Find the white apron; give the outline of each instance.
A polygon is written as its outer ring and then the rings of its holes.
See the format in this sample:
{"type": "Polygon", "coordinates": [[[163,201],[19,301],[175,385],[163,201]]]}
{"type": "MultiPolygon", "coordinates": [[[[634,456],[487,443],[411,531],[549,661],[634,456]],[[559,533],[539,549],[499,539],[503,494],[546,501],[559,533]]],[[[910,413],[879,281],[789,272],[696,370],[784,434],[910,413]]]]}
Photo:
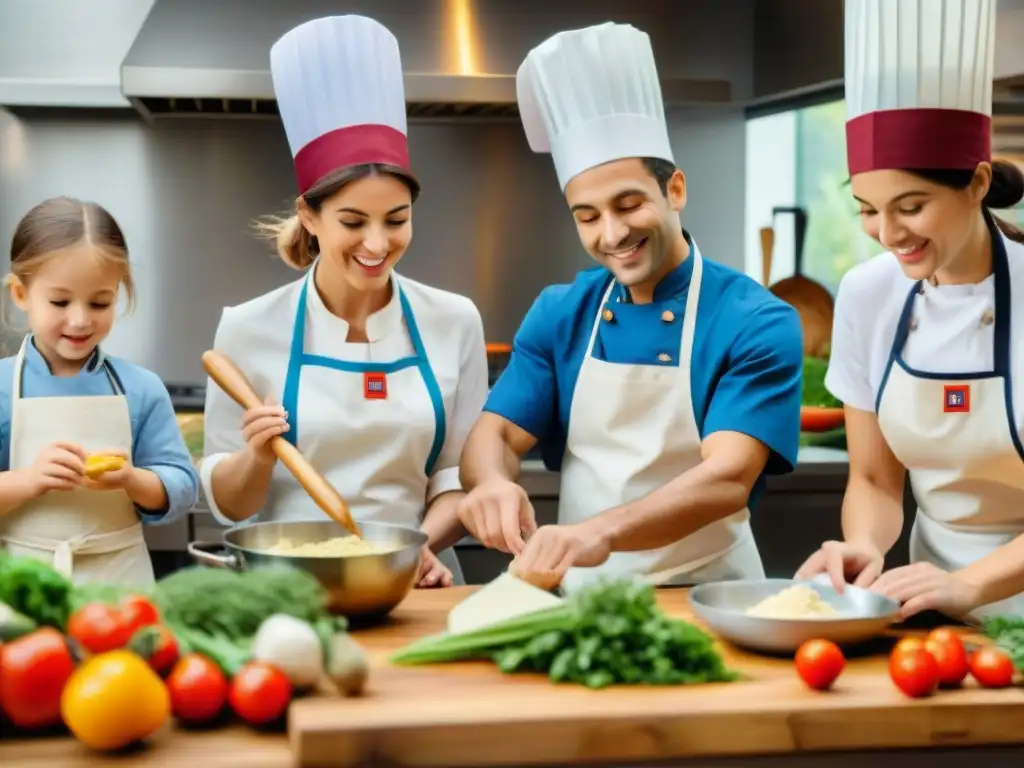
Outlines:
{"type": "MultiPolygon", "coordinates": [[[[154,574],[137,509],[124,490],[99,491],[82,488],[70,491],[49,491],[0,518],[0,540],[9,553],[44,560],[78,583],[98,582],[146,587],[154,582],[154,574]]],[[[29,337],[25,338],[15,361],[12,393],[10,470],[31,467],[42,450],[58,440],[79,445],[89,452],[118,448],[131,455],[132,435],[129,409],[119,381],[108,363],[102,363],[115,394],[107,396],[21,397],[22,370],[29,337]]]]}
{"type": "MultiPolygon", "coordinates": [[[[678,366],[615,364],[596,359],[592,353],[602,314],[616,284],[613,279],[601,302],[573,395],[566,446],[561,469],[559,524],[581,523],[613,507],[634,502],[701,463],[701,440],[692,404],[690,370],[702,274],[702,258],[695,243],[689,256],[694,260],[682,326],[678,366]]],[[[655,550],[612,553],[607,562],[595,568],[571,568],[561,584],[568,592],[602,577],[634,575],[653,584],[693,584],[720,580],[764,578],[763,566],[750,527],[747,508],[712,524],[677,542],[655,550]]]]}
{"type": "MultiPolygon", "coordinates": [[[[995,292],[994,371],[936,374],[912,369],[903,361],[902,352],[913,325],[914,302],[923,289],[920,281],[911,289],[899,321],[887,369],[878,393],[876,407],[880,428],[895,457],[907,468],[918,509],[910,541],[911,562],[927,561],[946,571],[960,570],[1024,533],[1024,447],[1015,424],[1012,401],[1010,327],[1012,304],[1011,287],[1024,297],[1024,285],[1012,286],[1005,247],[1000,232],[988,221],[992,239],[995,292]]],[[[981,607],[964,618],[975,621],[988,616],[1007,614],[1024,616],[1024,594],[981,607]]]]}
{"type": "MultiPolygon", "coordinates": [[[[312,269],[299,294],[282,404],[289,417],[290,430],[283,435],[317,468],[345,499],[357,521],[380,521],[419,529],[424,514],[428,481],[445,440],[446,418],[441,391],[426,354],[413,313],[396,277],[394,283],[415,354],[396,361],[354,362],[305,353],[307,293],[313,275],[312,269]]],[[[262,520],[288,521],[324,519],[324,513],[280,462],[274,468],[262,520]]],[[[453,549],[437,554],[460,584],[464,581],[453,549]]]]}

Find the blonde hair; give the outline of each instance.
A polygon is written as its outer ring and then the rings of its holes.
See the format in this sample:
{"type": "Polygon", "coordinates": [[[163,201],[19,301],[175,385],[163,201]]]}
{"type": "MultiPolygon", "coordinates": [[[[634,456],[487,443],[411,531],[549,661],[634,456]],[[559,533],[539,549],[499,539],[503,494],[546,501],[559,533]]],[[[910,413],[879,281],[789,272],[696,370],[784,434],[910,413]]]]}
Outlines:
{"type": "MultiPolygon", "coordinates": [[[[295,212],[284,216],[266,216],[254,221],[253,226],[257,235],[271,242],[282,261],[291,268],[302,271],[307,269],[314,263],[320,251],[318,240],[303,225],[297,213],[297,202],[295,212]]],[[[324,202],[350,183],[365,177],[386,174],[396,177],[409,188],[414,203],[418,197],[420,189],[418,181],[405,169],[385,164],[369,163],[340,169],[325,176],[301,196],[302,203],[315,213],[319,212],[324,202]]]]}
{"type": "Polygon", "coordinates": [[[101,206],[95,203],[62,196],[45,200],[34,207],[22,217],[13,235],[10,251],[11,270],[3,282],[9,291],[16,281],[26,286],[45,263],[57,253],[84,244],[92,246],[94,255],[105,266],[117,270],[120,285],[124,287],[130,309],[134,306],[135,288],[127,245],[122,231],[113,216],[101,206]]]}

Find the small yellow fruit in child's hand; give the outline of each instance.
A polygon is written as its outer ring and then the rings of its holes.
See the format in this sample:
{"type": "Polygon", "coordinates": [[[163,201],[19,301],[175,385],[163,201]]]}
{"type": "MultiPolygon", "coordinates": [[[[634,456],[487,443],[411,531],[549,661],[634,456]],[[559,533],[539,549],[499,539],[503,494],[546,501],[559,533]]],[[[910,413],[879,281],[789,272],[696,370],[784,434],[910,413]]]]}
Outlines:
{"type": "Polygon", "coordinates": [[[125,464],[125,459],[121,457],[98,454],[93,454],[88,456],[85,465],[85,475],[91,479],[96,479],[105,473],[123,468],[125,464]]]}

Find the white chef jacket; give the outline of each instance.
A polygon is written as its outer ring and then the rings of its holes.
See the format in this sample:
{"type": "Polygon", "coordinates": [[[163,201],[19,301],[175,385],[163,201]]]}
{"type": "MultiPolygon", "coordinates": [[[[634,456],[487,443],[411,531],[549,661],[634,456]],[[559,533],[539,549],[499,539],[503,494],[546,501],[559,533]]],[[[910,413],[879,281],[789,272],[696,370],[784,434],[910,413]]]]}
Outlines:
{"type": "MultiPolygon", "coordinates": [[[[845,404],[866,411],[874,411],[891,352],[897,324],[908,294],[915,281],[905,275],[894,255],[886,252],[854,267],[844,276],[836,299],[831,356],[825,382],[830,392],[845,404]]],[[[992,370],[994,365],[994,324],[982,322],[983,314],[994,311],[995,275],[991,275],[977,284],[933,286],[925,280],[922,286],[928,301],[918,301],[915,306],[916,325],[903,350],[903,359],[913,368],[934,373],[992,370]]],[[[1024,297],[1013,295],[1014,310],[1011,315],[1011,358],[1013,409],[1018,429],[1024,434],[1024,308],[1024,297]]],[[[1005,245],[1012,282],[1016,285],[1024,284],[1024,246],[1000,235],[1005,245]]]]}
{"type": "MultiPolygon", "coordinates": [[[[442,493],[460,490],[459,461],[466,436],[480,414],[488,391],[488,374],[482,320],[477,307],[467,298],[392,274],[393,290],[397,280],[413,314],[442,399],[446,423],[445,438],[424,489],[424,507],[442,493]]],[[[214,347],[231,359],[246,375],[259,396],[282,401],[299,298],[307,276],[238,306],[225,308],[216,335],[214,347]]],[[[362,363],[395,361],[415,354],[403,316],[399,290],[395,289],[387,306],[367,317],[366,332],[369,343],[347,343],[348,323],[329,311],[312,285],[306,294],[305,354],[362,363]]],[[[212,474],[217,463],[244,446],[240,426],[243,410],[216,386],[211,384],[205,407],[205,456],[201,465],[202,485],[212,513],[224,525],[235,525],[218,510],[212,490],[212,474]]]]}

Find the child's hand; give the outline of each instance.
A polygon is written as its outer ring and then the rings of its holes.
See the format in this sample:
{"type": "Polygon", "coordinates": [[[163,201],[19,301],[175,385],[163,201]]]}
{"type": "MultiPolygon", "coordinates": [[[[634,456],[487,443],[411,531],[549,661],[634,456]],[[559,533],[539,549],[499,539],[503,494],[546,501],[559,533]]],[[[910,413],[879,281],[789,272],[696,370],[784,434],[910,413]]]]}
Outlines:
{"type": "Polygon", "coordinates": [[[72,490],[81,486],[84,479],[86,452],[81,446],[64,442],[55,442],[42,450],[38,455],[34,464],[28,471],[28,477],[35,495],[39,495],[52,490],[72,490]]]}
{"type": "Polygon", "coordinates": [[[98,452],[94,455],[102,457],[116,457],[122,461],[121,466],[115,469],[109,470],[91,478],[87,476],[83,478],[82,483],[85,487],[94,490],[113,490],[126,488],[136,471],[127,452],[119,449],[109,449],[98,452]]]}

